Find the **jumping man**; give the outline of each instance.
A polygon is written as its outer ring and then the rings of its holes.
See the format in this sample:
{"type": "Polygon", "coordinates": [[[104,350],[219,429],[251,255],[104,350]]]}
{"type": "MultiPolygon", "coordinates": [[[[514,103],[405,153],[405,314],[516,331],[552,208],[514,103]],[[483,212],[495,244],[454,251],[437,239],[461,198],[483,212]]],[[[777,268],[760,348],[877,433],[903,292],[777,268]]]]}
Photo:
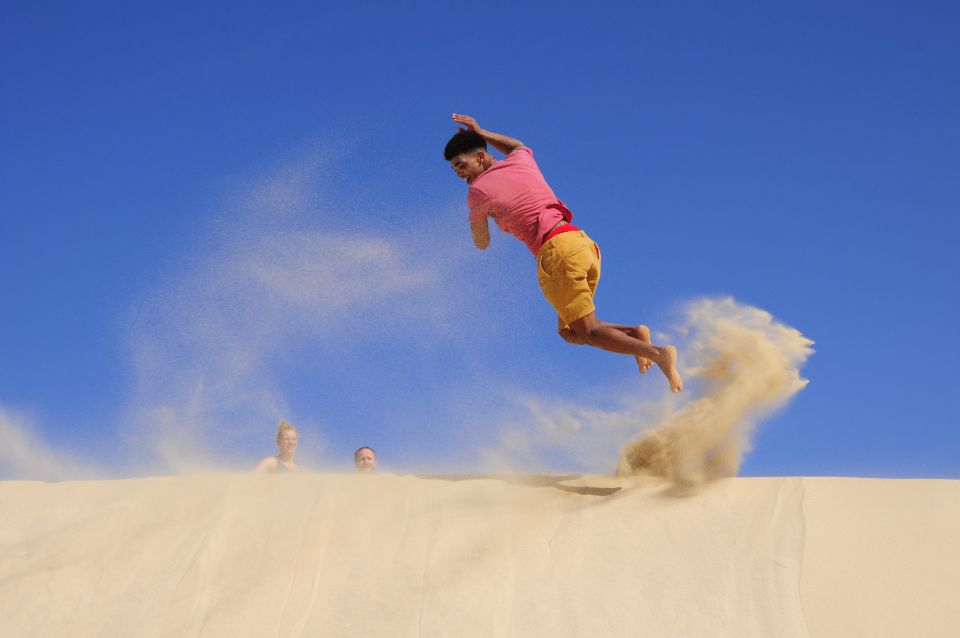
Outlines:
{"type": "Polygon", "coordinates": [[[516,139],[481,129],[473,116],[454,114],[452,120],[466,127],[458,131],[446,145],[444,156],[458,176],[468,183],[468,203],[473,240],[478,249],[485,249],[490,241],[488,217],[492,217],[500,229],[524,242],[537,259],[539,285],[558,315],[560,336],[570,343],[591,345],[608,351],[635,356],[642,374],[655,362],[666,377],[673,392],[682,391],[682,380],[676,368],[676,349],[672,346],[656,346],[651,343],[649,330],[645,325],[627,326],[607,323],[596,318],[594,296],[600,275],[600,252],[598,246],[582,230],[570,223],[573,215],[557,198],[541,173],[534,159],[532,150],[516,139]],[[487,150],[487,142],[507,157],[499,161],[487,150]]]}

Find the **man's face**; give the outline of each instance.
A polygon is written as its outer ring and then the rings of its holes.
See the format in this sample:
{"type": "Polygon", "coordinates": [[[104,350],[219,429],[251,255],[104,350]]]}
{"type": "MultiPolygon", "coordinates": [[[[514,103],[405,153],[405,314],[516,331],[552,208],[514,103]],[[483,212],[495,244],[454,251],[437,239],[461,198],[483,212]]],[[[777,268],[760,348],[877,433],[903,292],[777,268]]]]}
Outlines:
{"type": "Polygon", "coordinates": [[[489,164],[489,156],[486,151],[480,150],[457,155],[449,161],[451,166],[459,178],[463,179],[469,183],[488,168],[489,164]]]}
{"type": "Polygon", "coordinates": [[[365,448],[359,451],[355,459],[355,465],[358,470],[364,472],[371,472],[376,466],[376,457],[373,451],[367,448],[365,448]]]}

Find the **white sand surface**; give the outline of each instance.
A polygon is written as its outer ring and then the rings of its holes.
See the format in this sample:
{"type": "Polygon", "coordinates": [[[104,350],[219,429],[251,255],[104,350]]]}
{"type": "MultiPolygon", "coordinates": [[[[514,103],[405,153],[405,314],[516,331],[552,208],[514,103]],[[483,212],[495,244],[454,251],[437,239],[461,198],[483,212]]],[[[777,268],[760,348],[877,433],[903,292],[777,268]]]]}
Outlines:
{"type": "Polygon", "coordinates": [[[319,475],[286,476],[220,475],[54,483],[0,481],[0,637],[403,636],[707,636],[956,637],[960,628],[960,481],[811,478],[735,478],[718,480],[684,491],[656,478],[582,477],[564,482],[542,477],[454,480],[407,476],[319,475]]]}

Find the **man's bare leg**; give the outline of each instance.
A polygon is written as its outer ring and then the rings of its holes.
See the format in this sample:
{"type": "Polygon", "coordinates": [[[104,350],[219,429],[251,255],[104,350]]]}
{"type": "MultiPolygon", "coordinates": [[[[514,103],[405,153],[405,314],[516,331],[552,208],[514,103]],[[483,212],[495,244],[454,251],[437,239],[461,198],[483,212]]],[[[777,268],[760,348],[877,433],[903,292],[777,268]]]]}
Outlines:
{"type": "Polygon", "coordinates": [[[641,358],[656,363],[667,378],[673,392],[681,392],[683,386],[681,377],[676,368],[676,349],[672,346],[656,346],[649,342],[649,330],[646,331],[647,340],[639,339],[639,327],[619,326],[603,322],[597,319],[594,312],[571,323],[570,328],[577,340],[575,343],[583,343],[612,352],[631,355],[638,358],[638,363],[641,358]],[[631,336],[631,332],[638,336],[631,336]]]}
{"type": "Polygon", "coordinates": [[[576,345],[586,345],[586,342],[579,337],[572,329],[568,327],[564,327],[559,330],[559,334],[563,339],[569,343],[576,345]]]}
{"type": "MultiPolygon", "coordinates": [[[[600,321],[601,324],[617,329],[631,337],[650,344],[651,340],[649,328],[645,325],[629,326],[618,325],[600,321]]],[[[636,360],[638,365],[640,374],[643,374],[651,368],[654,362],[639,355],[635,355],[636,360]]]]}
{"type": "MultiPolygon", "coordinates": [[[[622,332],[633,338],[647,343],[651,343],[650,332],[648,327],[644,325],[628,326],[609,323],[597,320],[601,324],[613,328],[622,332]]],[[[576,335],[573,330],[568,328],[561,328],[559,332],[561,337],[568,342],[577,345],[586,345],[586,342],[576,335]]],[[[640,374],[647,372],[653,364],[652,361],[639,355],[635,355],[640,374]]]]}
{"type": "MultiPolygon", "coordinates": [[[[637,334],[636,338],[644,342],[652,344],[649,328],[644,325],[639,325],[635,327],[637,334]]],[[[653,362],[638,355],[636,358],[640,373],[643,374],[650,369],[653,364],[653,362]]]]}

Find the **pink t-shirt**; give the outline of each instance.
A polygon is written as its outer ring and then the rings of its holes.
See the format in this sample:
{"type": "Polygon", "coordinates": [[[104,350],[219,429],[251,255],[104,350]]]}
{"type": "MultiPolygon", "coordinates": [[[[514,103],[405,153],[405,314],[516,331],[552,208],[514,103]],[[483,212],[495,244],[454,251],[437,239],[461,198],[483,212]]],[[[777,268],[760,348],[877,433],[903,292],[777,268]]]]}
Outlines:
{"type": "Polygon", "coordinates": [[[487,216],[492,217],[501,230],[513,235],[525,243],[534,255],[538,253],[544,236],[560,221],[572,219],[572,214],[558,199],[543,177],[533,157],[533,151],[528,147],[522,147],[513,151],[475,178],[469,187],[467,196],[471,222],[482,221],[487,216]]]}

